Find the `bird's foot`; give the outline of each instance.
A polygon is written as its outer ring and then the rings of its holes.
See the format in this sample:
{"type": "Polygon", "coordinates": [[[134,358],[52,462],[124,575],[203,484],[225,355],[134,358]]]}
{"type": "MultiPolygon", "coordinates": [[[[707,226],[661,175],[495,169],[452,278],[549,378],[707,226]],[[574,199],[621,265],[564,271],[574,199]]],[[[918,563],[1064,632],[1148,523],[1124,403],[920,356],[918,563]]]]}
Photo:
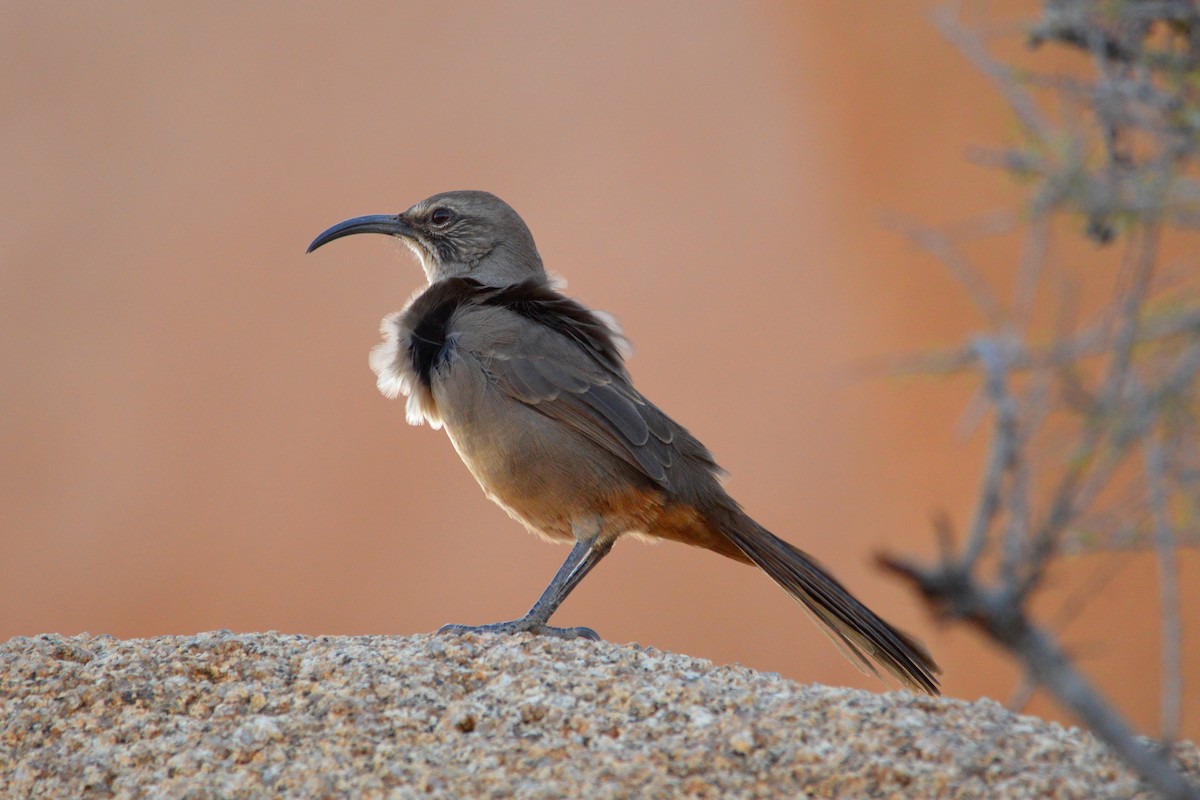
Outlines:
{"type": "Polygon", "coordinates": [[[508,634],[527,632],[539,635],[567,639],[583,638],[598,642],[601,638],[597,632],[587,627],[562,628],[549,626],[528,617],[515,620],[476,626],[453,624],[444,625],[436,633],[441,634],[489,633],[508,634]]]}

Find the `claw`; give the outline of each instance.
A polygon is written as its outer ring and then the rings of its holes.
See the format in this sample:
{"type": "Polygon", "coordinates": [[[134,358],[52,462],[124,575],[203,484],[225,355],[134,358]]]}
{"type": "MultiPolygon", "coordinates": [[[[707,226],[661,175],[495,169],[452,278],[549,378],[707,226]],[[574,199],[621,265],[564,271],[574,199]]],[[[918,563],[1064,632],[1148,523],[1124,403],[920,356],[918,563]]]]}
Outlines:
{"type": "Polygon", "coordinates": [[[549,629],[556,631],[561,631],[566,634],[565,638],[582,638],[594,641],[601,641],[601,637],[595,630],[588,627],[580,626],[567,629],[549,629]]]}

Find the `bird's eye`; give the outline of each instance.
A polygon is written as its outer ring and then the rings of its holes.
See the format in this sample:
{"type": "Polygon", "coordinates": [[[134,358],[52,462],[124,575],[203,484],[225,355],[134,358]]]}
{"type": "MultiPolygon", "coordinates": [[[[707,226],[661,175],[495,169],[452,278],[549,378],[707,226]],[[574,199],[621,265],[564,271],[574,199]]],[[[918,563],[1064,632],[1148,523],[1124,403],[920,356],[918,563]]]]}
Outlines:
{"type": "Polygon", "coordinates": [[[430,220],[434,225],[443,226],[449,223],[453,218],[453,213],[449,208],[440,207],[433,210],[430,215],[430,220]]]}

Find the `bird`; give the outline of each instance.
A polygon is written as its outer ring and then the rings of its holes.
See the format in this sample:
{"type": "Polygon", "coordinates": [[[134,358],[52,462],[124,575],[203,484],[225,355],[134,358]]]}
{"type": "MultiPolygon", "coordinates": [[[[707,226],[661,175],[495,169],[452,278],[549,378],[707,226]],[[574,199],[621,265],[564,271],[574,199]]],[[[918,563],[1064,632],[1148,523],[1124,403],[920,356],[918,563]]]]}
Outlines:
{"type": "Polygon", "coordinates": [[[342,237],[373,232],[398,239],[414,253],[428,281],[402,309],[381,321],[382,342],[369,355],[379,390],[390,399],[404,394],[407,422],[441,428],[486,495],[530,531],[549,540],[573,545],[565,561],[531,609],[519,619],[477,626],[445,625],[439,633],[529,633],[567,638],[599,639],[590,627],[550,627],[550,616],[622,536],[673,541],[699,547],[759,568],[807,611],[846,657],[864,671],[916,692],[938,695],[940,668],[921,643],[882,620],[806,553],[757,524],[723,488],[724,473],[706,446],[637,390],[625,365],[628,345],[612,317],[592,310],[563,294],[545,269],[528,225],[509,204],[489,192],[468,190],[434,194],[401,213],[353,217],[324,230],[308,247],[307,253],[342,237]]]}

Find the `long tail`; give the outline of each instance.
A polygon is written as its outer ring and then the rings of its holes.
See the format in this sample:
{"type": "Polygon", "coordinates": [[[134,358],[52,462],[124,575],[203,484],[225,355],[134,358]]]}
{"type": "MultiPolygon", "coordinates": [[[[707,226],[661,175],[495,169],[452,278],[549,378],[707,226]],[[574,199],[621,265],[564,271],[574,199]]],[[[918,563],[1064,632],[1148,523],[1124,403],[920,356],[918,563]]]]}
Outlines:
{"type": "Polygon", "coordinates": [[[863,671],[882,678],[876,666],[881,666],[909,689],[933,695],[941,693],[935,674],[941,671],[930,655],[920,643],[888,624],[858,600],[835,579],[803,552],[766,530],[738,508],[724,508],[710,516],[710,522],[751,561],[765,572],[815,618],[843,654],[863,671]]]}

